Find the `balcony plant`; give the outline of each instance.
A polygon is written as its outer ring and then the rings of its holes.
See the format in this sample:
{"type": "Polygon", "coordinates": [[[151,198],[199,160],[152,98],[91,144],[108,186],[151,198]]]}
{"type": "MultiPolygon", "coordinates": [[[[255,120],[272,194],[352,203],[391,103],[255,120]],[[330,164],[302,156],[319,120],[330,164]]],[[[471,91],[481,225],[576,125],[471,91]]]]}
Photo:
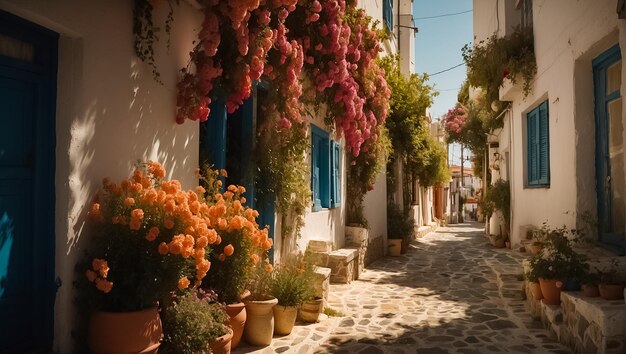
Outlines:
{"type": "Polygon", "coordinates": [[[616,259],[611,259],[610,263],[601,269],[597,270],[600,276],[599,289],[600,297],[606,300],[614,300],[623,299],[624,295],[623,292],[626,282],[623,276],[618,271],[618,263],[616,259]]]}
{"type": "Polygon", "coordinates": [[[225,325],[227,315],[224,307],[217,302],[217,294],[199,289],[185,292],[178,296],[174,295],[173,302],[164,309],[163,323],[164,331],[164,352],[188,354],[208,352],[210,347],[212,353],[230,353],[230,343],[232,336],[232,330],[225,325]],[[218,348],[218,343],[224,345],[226,350],[218,348]]]}
{"type": "Polygon", "coordinates": [[[159,344],[161,325],[157,309],[158,303],[167,299],[171,291],[199,285],[209,269],[210,263],[207,257],[213,245],[219,243],[216,231],[204,221],[208,207],[205,199],[195,190],[183,191],[178,180],[165,180],[165,169],[158,163],[150,161],[138,165],[131,177],[118,184],[111,183],[107,178],[103,182],[103,189],[99,192],[89,210],[89,216],[93,223],[91,243],[88,248],[85,259],[78,267],[86,275],[78,284],[80,292],[92,311],[88,340],[92,351],[97,352],[115,350],[112,345],[121,345],[126,350],[157,348],[159,344]],[[136,330],[149,336],[136,336],[143,339],[138,348],[130,348],[122,336],[132,330],[124,326],[138,324],[136,330]],[[136,316],[141,317],[135,321],[124,316],[136,316]],[[146,325],[151,326],[150,330],[144,330],[146,325]]]}
{"type": "Polygon", "coordinates": [[[300,254],[286,260],[274,269],[271,284],[271,290],[272,294],[278,301],[277,305],[273,308],[275,323],[274,334],[287,335],[291,333],[298,313],[298,309],[304,302],[313,298],[314,294],[314,276],[315,278],[314,265],[310,262],[308,262],[304,255],[300,254]]]}

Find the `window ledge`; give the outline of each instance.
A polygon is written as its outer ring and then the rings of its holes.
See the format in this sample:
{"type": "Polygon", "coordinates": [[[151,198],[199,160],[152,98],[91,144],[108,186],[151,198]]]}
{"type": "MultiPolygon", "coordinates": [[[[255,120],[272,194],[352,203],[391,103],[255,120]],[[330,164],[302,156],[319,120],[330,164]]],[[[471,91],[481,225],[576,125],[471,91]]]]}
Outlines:
{"type": "Polygon", "coordinates": [[[514,84],[509,78],[505,78],[502,85],[499,90],[499,97],[500,101],[512,101],[519,96],[522,92],[522,86],[519,82],[514,84]]]}

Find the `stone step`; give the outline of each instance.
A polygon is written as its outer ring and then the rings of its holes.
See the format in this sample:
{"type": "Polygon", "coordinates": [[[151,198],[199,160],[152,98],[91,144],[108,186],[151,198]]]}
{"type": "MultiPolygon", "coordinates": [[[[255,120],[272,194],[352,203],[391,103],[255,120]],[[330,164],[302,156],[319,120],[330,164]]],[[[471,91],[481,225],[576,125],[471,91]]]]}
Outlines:
{"type": "Polygon", "coordinates": [[[315,292],[315,296],[323,299],[325,309],[327,306],[328,299],[329,293],[329,289],[331,270],[330,268],[316,266],[315,271],[315,278],[314,282],[315,292]]]}
{"type": "Polygon", "coordinates": [[[334,248],[334,244],[332,241],[316,240],[310,240],[308,241],[307,250],[308,250],[314,253],[327,253],[332,252],[334,248]]]}

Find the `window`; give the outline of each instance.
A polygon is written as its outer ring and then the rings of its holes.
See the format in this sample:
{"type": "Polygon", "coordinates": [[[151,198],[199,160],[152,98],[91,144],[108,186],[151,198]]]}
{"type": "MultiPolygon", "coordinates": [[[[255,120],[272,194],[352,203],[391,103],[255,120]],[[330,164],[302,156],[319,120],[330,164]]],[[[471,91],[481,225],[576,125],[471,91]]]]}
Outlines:
{"type": "Polygon", "coordinates": [[[341,201],[341,147],[339,143],[334,141],[329,140],[329,133],[312,124],[311,129],[312,142],[311,140],[311,185],[313,200],[313,211],[318,211],[324,208],[334,208],[339,206],[341,201]]]}
{"type": "Polygon", "coordinates": [[[521,21],[523,29],[524,28],[532,28],[533,26],[533,15],[532,0],[522,0],[522,9],[521,7],[522,17],[521,21]]]}
{"type": "Polygon", "coordinates": [[[393,32],[393,0],[383,0],[383,21],[389,31],[393,32]]]}
{"type": "Polygon", "coordinates": [[[527,114],[527,186],[532,187],[546,187],[550,185],[549,146],[549,126],[548,101],[545,101],[527,114]]]}

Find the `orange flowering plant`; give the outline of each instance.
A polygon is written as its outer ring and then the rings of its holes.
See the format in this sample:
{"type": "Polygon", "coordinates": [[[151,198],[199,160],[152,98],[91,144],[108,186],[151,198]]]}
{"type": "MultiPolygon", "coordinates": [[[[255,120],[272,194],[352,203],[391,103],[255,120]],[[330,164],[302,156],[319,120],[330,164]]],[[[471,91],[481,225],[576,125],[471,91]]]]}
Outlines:
{"type": "Polygon", "coordinates": [[[100,308],[111,311],[132,311],[154,306],[158,300],[166,299],[171,291],[199,285],[211,267],[209,254],[221,241],[217,231],[223,227],[221,219],[226,210],[207,200],[203,186],[192,190],[183,190],[178,180],[165,180],[165,169],[157,162],[149,161],[138,165],[130,178],[116,184],[104,179],[102,187],[89,211],[89,216],[93,223],[93,240],[84,272],[87,280],[94,284],[91,288],[98,298],[100,308]]]}
{"type": "Polygon", "coordinates": [[[210,209],[210,215],[219,214],[220,216],[216,219],[217,229],[221,243],[212,248],[211,256],[212,266],[203,282],[203,287],[215,290],[220,300],[225,303],[235,303],[241,300],[241,295],[245,290],[251,278],[254,266],[267,257],[267,252],[273,246],[272,239],[268,237],[268,229],[259,227],[256,218],[260,215],[257,211],[249,207],[245,206],[246,200],[244,196],[245,188],[241,186],[230,185],[223,193],[219,192],[221,188],[220,174],[225,177],[226,171],[213,170],[206,166],[202,171],[198,171],[207,196],[214,204],[210,209]]]}

